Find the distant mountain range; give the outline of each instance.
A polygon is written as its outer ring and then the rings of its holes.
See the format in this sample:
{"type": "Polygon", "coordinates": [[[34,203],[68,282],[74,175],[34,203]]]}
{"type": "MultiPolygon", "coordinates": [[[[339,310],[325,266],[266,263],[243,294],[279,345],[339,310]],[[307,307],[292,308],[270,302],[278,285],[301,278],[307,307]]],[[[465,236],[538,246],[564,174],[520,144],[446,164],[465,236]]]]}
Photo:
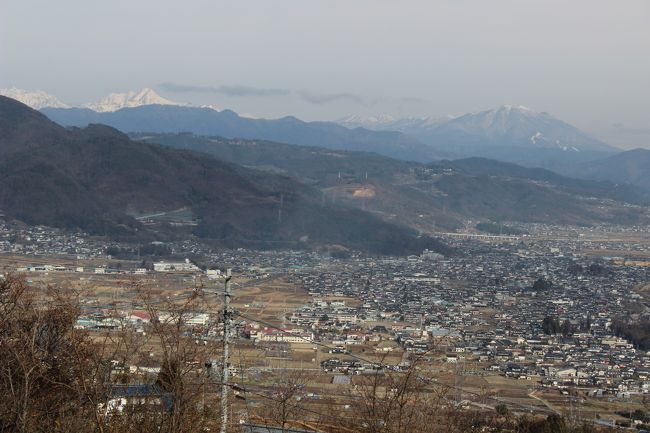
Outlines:
{"type": "Polygon", "coordinates": [[[49,117],[61,125],[82,127],[92,123],[103,123],[125,132],[179,133],[186,132],[202,135],[265,140],[338,149],[372,152],[399,159],[426,162],[438,159],[454,159],[479,156],[512,162],[526,166],[559,169],[562,164],[578,164],[607,157],[617,153],[616,149],[564,122],[548,114],[523,107],[510,105],[457,117],[396,119],[389,116],[351,117],[336,122],[305,122],[291,116],[278,119],[254,119],[245,117],[229,110],[221,110],[217,107],[196,107],[174,102],[160,96],[150,89],[144,89],[138,92],[112,94],[98,102],[75,108],[67,107],[55,98],[23,92],[16,97],[39,108],[49,117]]]}
{"type": "Polygon", "coordinates": [[[61,102],[53,96],[41,91],[31,92],[13,88],[0,90],[0,95],[5,94],[43,112],[51,119],[64,126],[86,127],[91,124],[104,124],[125,132],[143,132],[166,133],[189,132],[205,135],[216,135],[233,138],[266,139],[290,143],[319,146],[337,149],[348,149],[375,152],[396,158],[427,161],[436,159],[436,155],[430,147],[400,132],[388,131],[373,131],[361,128],[349,129],[332,122],[305,122],[293,117],[269,120],[244,117],[230,110],[222,110],[215,105],[198,107],[168,100],[149,88],[123,93],[114,93],[99,101],[79,107],[71,107],[61,102]]]}
{"type": "Polygon", "coordinates": [[[0,208],[7,217],[27,223],[85,230],[96,235],[133,239],[166,239],[171,237],[195,235],[224,245],[269,248],[350,248],[384,254],[420,253],[426,247],[449,253],[443,244],[403,226],[386,222],[364,211],[339,203],[324,203],[318,190],[288,177],[246,168],[199,153],[133,141],[121,132],[107,126],[94,124],[82,129],[77,128],[65,129],[38,112],[15,100],[0,96],[0,208]]]}
{"type": "Polygon", "coordinates": [[[45,108],[41,111],[60,124],[80,127],[93,123],[104,123],[125,132],[177,133],[188,132],[200,135],[265,140],[335,149],[371,152],[398,159],[426,162],[444,158],[451,159],[478,156],[513,162],[529,166],[542,166],[552,168],[561,163],[578,163],[598,159],[613,154],[615,149],[581,132],[577,129],[545,113],[538,113],[519,107],[506,107],[448,120],[423,119],[417,122],[398,121],[386,123],[387,127],[400,127],[401,131],[356,128],[352,129],[332,122],[305,122],[293,117],[270,120],[245,118],[230,110],[217,111],[193,107],[147,105],[138,107],[121,109],[114,112],[98,113],[88,109],[65,109],[45,108]]]}
{"type": "Polygon", "coordinates": [[[424,161],[434,160],[436,156],[432,148],[400,132],[388,131],[373,131],[360,128],[350,129],[332,122],[305,122],[293,117],[269,120],[245,118],[230,110],[217,111],[207,108],[160,105],[147,105],[133,108],[125,108],[112,112],[98,113],[89,109],[72,108],[68,109],[45,108],[40,110],[54,121],[63,125],[82,127],[92,123],[102,123],[126,132],[142,132],[169,133],[190,132],[202,135],[215,135],[231,138],[264,139],[294,144],[318,146],[336,149],[371,151],[391,157],[424,161]]]}

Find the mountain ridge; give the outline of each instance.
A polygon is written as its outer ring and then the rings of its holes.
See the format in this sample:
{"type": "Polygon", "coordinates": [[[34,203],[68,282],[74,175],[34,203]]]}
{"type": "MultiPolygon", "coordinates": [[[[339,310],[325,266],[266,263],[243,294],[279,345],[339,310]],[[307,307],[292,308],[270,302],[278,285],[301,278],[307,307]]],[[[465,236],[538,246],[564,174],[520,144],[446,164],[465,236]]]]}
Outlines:
{"type": "Polygon", "coordinates": [[[434,239],[419,236],[411,229],[388,223],[360,210],[344,206],[322,204],[313,188],[286,177],[249,169],[194,152],[167,148],[159,145],[132,141],[121,132],[104,125],[65,129],[38,112],[10,98],[0,97],[0,206],[6,217],[29,223],[84,230],[93,234],[121,238],[166,238],[177,233],[191,234],[230,246],[320,248],[337,245],[379,254],[410,254],[428,247],[449,253],[449,249],[434,239]],[[182,208],[188,208],[197,224],[179,228],[158,222],[146,227],[132,216],[137,215],[170,212],[182,208]]]}
{"type": "Polygon", "coordinates": [[[389,221],[397,220],[423,232],[431,232],[432,221],[442,230],[460,229],[468,219],[589,225],[623,219],[628,222],[643,219],[643,210],[648,202],[648,193],[625,185],[617,186],[607,182],[596,182],[569,178],[543,169],[533,169],[508,163],[478,158],[453,161],[439,161],[429,164],[392,159],[377,154],[303,146],[259,140],[229,139],[218,137],[199,137],[187,134],[134,134],[134,138],[182,149],[189,149],[214,155],[221,159],[257,169],[295,177],[302,182],[320,189],[322,200],[340,202],[359,207],[389,221]]]}
{"type": "Polygon", "coordinates": [[[41,111],[56,122],[66,126],[82,127],[91,123],[104,123],[125,132],[177,133],[190,132],[201,135],[217,135],[229,138],[262,139],[301,145],[308,145],[339,149],[371,151],[395,158],[425,161],[436,159],[435,153],[431,147],[401,133],[392,131],[373,131],[361,128],[350,129],[332,122],[305,122],[293,116],[288,116],[277,119],[254,119],[243,117],[231,110],[223,110],[219,112],[207,108],[154,105],[131,108],[124,108],[114,112],[98,113],[88,109],[62,109],[46,108],[41,111]]]}
{"type": "Polygon", "coordinates": [[[468,157],[487,157],[529,166],[540,166],[555,169],[564,163],[578,164],[610,156],[616,149],[545,112],[537,112],[524,106],[506,105],[494,109],[468,113],[461,116],[429,117],[398,119],[391,116],[378,116],[367,118],[354,116],[334,122],[305,122],[293,116],[271,119],[252,118],[213,106],[197,107],[175,102],[162,97],[146,87],[138,92],[112,94],[100,101],[80,107],[57,108],[43,107],[42,111],[59,123],[68,126],[84,126],[90,123],[104,123],[126,132],[143,132],[166,133],[190,132],[200,135],[215,135],[230,138],[257,139],[359,151],[373,151],[389,157],[422,162],[428,162],[439,159],[456,159],[468,157]]]}

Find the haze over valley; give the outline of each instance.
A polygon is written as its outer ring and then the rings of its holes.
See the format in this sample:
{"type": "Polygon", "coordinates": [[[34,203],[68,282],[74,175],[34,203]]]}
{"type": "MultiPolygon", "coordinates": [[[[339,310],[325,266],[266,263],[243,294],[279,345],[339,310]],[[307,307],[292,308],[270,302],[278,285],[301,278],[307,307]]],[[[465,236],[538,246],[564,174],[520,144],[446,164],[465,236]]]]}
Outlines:
{"type": "Polygon", "coordinates": [[[114,0],[110,2],[9,0],[0,5],[0,347],[0,433],[199,433],[647,433],[650,429],[650,91],[650,5],[643,0],[621,2],[537,0],[451,1],[313,0],[174,2],[114,0]]]}

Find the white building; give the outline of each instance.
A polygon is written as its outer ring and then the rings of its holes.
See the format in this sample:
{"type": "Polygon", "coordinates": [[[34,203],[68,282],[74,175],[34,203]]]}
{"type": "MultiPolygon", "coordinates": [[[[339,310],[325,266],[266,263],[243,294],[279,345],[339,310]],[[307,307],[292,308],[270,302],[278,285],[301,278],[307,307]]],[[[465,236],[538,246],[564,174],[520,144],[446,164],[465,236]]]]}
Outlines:
{"type": "Polygon", "coordinates": [[[154,271],[159,272],[194,272],[199,271],[198,267],[189,261],[190,260],[186,258],[184,262],[162,262],[154,263],[154,271]]]}
{"type": "Polygon", "coordinates": [[[206,272],[207,277],[212,280],[221,278],[221,271],[217,269],[208,269],[206,272]]]}

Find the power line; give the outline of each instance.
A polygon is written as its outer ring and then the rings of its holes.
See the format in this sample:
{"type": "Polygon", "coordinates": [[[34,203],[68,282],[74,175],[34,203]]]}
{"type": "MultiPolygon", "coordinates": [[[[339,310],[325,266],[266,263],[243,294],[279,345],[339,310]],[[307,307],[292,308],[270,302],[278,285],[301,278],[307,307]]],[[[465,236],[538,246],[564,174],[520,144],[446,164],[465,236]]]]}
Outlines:
{"type": "MultiPolygon", "coordinates": [[[[246,386],[242,386],[235,384],[212,380],[213,381],[208,382],[217,385],[225,386],[234,391],[259,397],[279,403],[283,403],[283,400],[257,391],[255,391],[246,386]]],[[[353,419],[350,417],[342,417],[338,415],[326,414],[313,409],[309,409],[303,406],[300,406],[299,410],[327,418],[335,419],[348,418],[353,419]]],[[[272,386],[260,386],[260,388],[266,388],[270,391],[277,390],[277,388],[272,386]]],[[[247,403],[248,399],[244,398],[247,403]]],[[[332,405],[331,401],[328,405],[332,405]]]]}
{"type": "Polygon", "coordinates": [[[221,394],[221,433],[226,433],[226,429],[228,420],[227,402],[229,385],[228,387],[228,378],[230,365],[229,352],[229,338],[232,312],[230,308],[231,288],[230,281],[232,277],[230,268],[228,268],[226,274],[225,282],[224,305],[223,317],[224,325],[223,347],[222,362],[222,382],[223,382],[221,394]]]}

